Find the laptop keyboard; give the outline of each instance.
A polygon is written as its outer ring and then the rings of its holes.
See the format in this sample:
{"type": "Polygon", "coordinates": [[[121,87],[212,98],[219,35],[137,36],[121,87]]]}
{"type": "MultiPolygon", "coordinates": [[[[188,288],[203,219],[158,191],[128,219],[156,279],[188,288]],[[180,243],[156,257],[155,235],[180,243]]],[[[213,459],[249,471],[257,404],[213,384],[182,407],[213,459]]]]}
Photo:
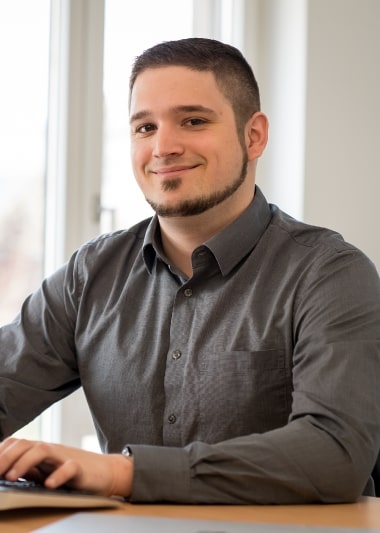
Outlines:
{"type": "Polygon", "coordinates": [[[23,479],[19,479],[15,481],[11,481],[4,479],[0,479],[0,490],[3,486],[3,488],[15,490],[26,491],[35,491],[50,492],[57,493],[55,492],[72,493],[88,494],[90,495],[94,493],[89,492],[81,491],[70,489],[65,486],[60,487],[56,489],[50,489],[41,484],[36,482],[23,479]]]}
{"type": "Polygon", "coordinates": [[[63,486],[56,489],[50,489],[39,483],[32,481],[21,479],[14,481],[10,481],[0,478],[0,510],[7,509],[27,507],[116,507],[122,506],[124,499],[107,497],[97,495],[91,492],[68,488],[67,486],[63,486]]]}

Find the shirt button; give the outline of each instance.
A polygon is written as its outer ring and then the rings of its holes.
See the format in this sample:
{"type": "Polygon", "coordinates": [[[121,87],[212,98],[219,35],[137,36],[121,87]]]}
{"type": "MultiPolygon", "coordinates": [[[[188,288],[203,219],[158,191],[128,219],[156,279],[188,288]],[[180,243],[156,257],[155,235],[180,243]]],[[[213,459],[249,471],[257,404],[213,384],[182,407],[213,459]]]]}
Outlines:
{"type": "Polygon", "coordinates": [[[176,360],[180,358],[182,354],[183,353],[179,350],[174,350],[176,351],[173,351],[172,355],[172,359],[176,360]]]}
{"type": "Polygon", "coordinates": [[[192,289],[188,288],[187,287],[184,291],[184,295],[187,297],[191,297],[193,293],[192,289]]]}
{"type": "Polygon", "coordinates": [[[176,416],[173,414],[172,414],[168,416],[168,420],[170,424],[174,424],[176,421],[176,416]]]}

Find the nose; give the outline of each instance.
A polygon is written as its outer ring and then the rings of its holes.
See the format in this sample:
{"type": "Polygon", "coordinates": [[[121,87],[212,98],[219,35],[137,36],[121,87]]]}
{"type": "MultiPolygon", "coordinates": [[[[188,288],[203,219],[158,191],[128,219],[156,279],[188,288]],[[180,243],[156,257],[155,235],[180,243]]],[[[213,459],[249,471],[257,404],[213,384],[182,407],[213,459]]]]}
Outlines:
{"type": "Polygon", "coordinates": [[[158,158],[162,157],[166,157],[172,155],[178,155],[183,154],[184,148],[180,132],[177,130],[179,129],[169,125],[160,125],[155,132],[154,139],[153,156],[158,158]]]}

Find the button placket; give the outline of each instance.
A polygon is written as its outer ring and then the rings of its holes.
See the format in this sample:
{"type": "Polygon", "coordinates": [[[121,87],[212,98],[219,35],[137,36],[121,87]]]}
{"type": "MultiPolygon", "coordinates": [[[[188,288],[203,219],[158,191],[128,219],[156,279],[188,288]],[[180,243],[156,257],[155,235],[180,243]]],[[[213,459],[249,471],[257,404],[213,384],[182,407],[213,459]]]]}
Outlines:
{"type": "Polygon", "coordinates": [[[182,415],[183,410],[182,401],[183,389],[187,395],[187,385],[183,383],[188,371],[186,367],[186,363],[188,351],[188,340],[191,329],[192,320],[195,304],[194,291],[191,281],[185,279],[183,285],[178,288],[173,304],[170,328],[170,334],[165,373],[165,403],[163,423],[163,441],[165,445],[180,446],[184,429],[187,425],[186,419],[182,415]]]}

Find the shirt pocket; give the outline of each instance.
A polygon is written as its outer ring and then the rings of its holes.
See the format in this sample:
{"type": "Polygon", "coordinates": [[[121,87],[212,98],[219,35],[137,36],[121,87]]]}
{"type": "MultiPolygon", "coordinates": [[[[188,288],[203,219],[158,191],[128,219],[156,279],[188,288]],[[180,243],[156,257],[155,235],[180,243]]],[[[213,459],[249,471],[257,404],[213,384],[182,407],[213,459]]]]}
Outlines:
{"type": "Polygon", "coordinates": [[[200,364],[199,400],[201,432],[205,441],[211,443],[253,433],[261,433],[285,425],[288,419],[291,403],[291,378],[286,371],[285,356],[285,350],[263,350],[251,352],[239,351],[207,355],[200,364]]]}

